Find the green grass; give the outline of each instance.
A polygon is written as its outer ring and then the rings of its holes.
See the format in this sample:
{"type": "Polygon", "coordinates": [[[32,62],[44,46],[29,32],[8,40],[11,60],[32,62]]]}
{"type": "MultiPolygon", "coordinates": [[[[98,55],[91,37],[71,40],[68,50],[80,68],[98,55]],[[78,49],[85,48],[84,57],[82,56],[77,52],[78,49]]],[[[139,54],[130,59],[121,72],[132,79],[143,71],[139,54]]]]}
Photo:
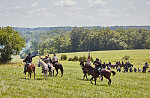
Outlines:
{"type": "MultiPolygon", "coordinates": [[[[72,98],[73,97],[79,98],[80,97],[102,97],[106,98],[111,97],[126,97],[131,98],[129,97],[138,98],[149,98],[150,96],[150,83],[150,73],[118,73],[114,76],[111,76],[112,81],[112,85],[108,86],[108,79],[107,81],[104,77],[104,81],[99,81],[99,78],[97,81],[97,85],[93,85],[89,82],[91,81],[83,80],[83,75],[79,62],[77,62],[59,61],[63,64],[64,70],[64,75],[62,78],[60,75],[60,70],[57,77],[48,77],[48,79],[44,80],[44,76],[41,72],[41,68],[37,67],[37,63],[38,57],[34,58],[33,61],[36,65],[36,79],[34,80],[32,74],[32,79],[25,79],[25,77],[23,73],[23,63],[21,63],[22,59],[21,61],[18,56],[14,56],[14,57],[13,61],[9,64],[1,65],[0,68],[0,96],[3,97],[46,97],[57,98],[68,97],[72,98]],[[15,64],[16,61],[19,64],[15,64]]],[[[130,63],[131,61],[135,66],[140,67],[142,67],[145,61],[146,61],[150,62],[149,58],[150,50],[124,50],[120,51],[114,50],[116,51],[101,51],[91,52],[91,54],[94,58],[98,57],[100,58],[104,56],[103,61],[104,62],[112,61],[113,63],[118,60],[122,60],[120,59],[125,55],[127,55],[131,57],[130,63]]],[[[88,52],[80,52],[76,53],[65,53],[68,57],[72,57],[76,55],[79,56],[85,55],[86,57],[88,54],[88,52]]],[[[61,53],[56,56],[60,57],[61,53]]],[[[87,77],[90,79],[91,75],[87,77]]]]}

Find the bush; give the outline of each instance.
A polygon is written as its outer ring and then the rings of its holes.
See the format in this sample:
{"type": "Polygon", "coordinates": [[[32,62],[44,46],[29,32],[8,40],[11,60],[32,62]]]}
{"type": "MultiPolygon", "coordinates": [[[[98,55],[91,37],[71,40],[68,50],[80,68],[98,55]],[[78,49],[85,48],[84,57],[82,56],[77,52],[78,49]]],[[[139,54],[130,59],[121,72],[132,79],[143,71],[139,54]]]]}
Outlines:
{"type": "Polygon", "coordinates": [[[125,56],[121,58],[124,60],[129,60],[130,58],[130,56],[126,56],[125,54],[125,56]]]}
{"type": "Polygon", "coordinates": [[[73,61],[73,58],[69,58],[68,61],[73,61]]]}
{"type": "Polygon", "coordinates": [[[76,56],[74,56],[73,61],[78,61],[78,57],[76,56]]]}
{"type": "Polygon", "coordinates": [[[61,54],[61,60],[67,60],[67,55],[63,54],[62,56],[61,54]]]}
{"type": "Polygon", "coordinates": [[[83,56],[84,57],[79,57],[79,61],[83,60],[85,63],[87,59],[87,57],[83,56]]]}

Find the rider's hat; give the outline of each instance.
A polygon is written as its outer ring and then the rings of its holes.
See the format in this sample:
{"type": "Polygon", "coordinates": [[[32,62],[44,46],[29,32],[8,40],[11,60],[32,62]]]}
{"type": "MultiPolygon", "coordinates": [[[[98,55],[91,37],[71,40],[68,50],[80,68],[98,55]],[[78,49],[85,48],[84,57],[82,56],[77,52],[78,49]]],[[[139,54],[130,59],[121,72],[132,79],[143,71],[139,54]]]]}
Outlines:
{"type": "Polygon", "coordinates": [[[99,60],[99,58],[96,58],[96,60],[99,60]]]}

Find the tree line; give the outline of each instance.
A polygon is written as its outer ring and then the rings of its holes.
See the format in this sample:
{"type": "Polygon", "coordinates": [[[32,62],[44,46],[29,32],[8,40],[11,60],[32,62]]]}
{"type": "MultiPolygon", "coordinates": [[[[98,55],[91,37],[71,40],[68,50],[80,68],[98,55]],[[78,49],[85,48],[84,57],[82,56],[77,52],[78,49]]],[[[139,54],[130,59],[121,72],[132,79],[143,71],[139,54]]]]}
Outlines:
{"type": "Polygon", "coordinates": [[[110,50],[114,50],[133,49],[149,49],[150,47],[150,30],[144,29],[125,29],[119,28],[115,30],[110,30],[110,28],[96,28],[88,29],[81,27],[74,27],[71,31],[67,31],[57,30],[48,32],[41,36],[40,37],[40,41],[39,43],[39,39],[34,41],[33,41],[31,46],[30,51],[35,52],[37,52],[38,48],[40,50],[40,54],[58,53],[71,52],[79,52],[91,50],[90,51],[110,50]],[[52,34],[53,31],[53,36],[52,34]]]}

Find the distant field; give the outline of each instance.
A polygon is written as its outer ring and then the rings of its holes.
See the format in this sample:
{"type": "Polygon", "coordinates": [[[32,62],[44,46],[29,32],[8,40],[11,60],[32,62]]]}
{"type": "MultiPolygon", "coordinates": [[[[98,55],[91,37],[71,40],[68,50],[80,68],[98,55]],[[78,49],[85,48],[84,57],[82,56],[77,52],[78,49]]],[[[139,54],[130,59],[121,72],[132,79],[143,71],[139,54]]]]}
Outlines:
{"type": "MultiPolygon", "coordinates": [[[[150,79],[150,73],[118,73],[114,76],[111,76],[112,80],[112,86],[107,84],[108,80],[104,79],[104,81],[97,81],[97,85],[91,85],[90,81],[84,80],[83,79],[83,75],[79,62],[59,61],[63,64],[64,70],[64,76],[60,78],[60,71],[58,75],[58,76],[53,78],[49,77],[48,79],[44,80],[43,75],[41,72],[41,68],[37,68],[37,63],[38,57],[34,58],[33,57],[33,61],[36,65],[36,78],[34,81],[33,76],[31,80],[23,78],[25,77],[23,73],[23,64],[21,58],[20,60],[18,55],[13,57],[13,61],[9,64],[1,65],[0,68],[0,96],[3,97],[45,97],[58,98],[67,97],[71,98],[73,97],[77,98],[82,97],[102,97],[106,98],[111,97],[121,97],[126,98],[124,97],[133,98],[150,98],[150,85],[149,87],[150,79]]],[[[98,57],[99,58],[103,57],[102,61],[108,63],[106,62],[112,61],[113,64],[117,61],[121,60],[122,57],[126,55],[130,56],[130,62],[134,64],[137,67],[142,67],[146,61],[150,63],[150,50],[116,50],[112,51],[97,51],[91,52],[91,54],[94,58],[94,59],[98,57]]],[[[86,57],[88,54],[88,52],[79,52],[75,53],[65,53],[68,57],[81,56],[85,55],[86,57]]],[[[60,54],[57,54],[60,60],[60,54]]],[[[88,78],[90,79],[90,75],[88,78]]]]}

